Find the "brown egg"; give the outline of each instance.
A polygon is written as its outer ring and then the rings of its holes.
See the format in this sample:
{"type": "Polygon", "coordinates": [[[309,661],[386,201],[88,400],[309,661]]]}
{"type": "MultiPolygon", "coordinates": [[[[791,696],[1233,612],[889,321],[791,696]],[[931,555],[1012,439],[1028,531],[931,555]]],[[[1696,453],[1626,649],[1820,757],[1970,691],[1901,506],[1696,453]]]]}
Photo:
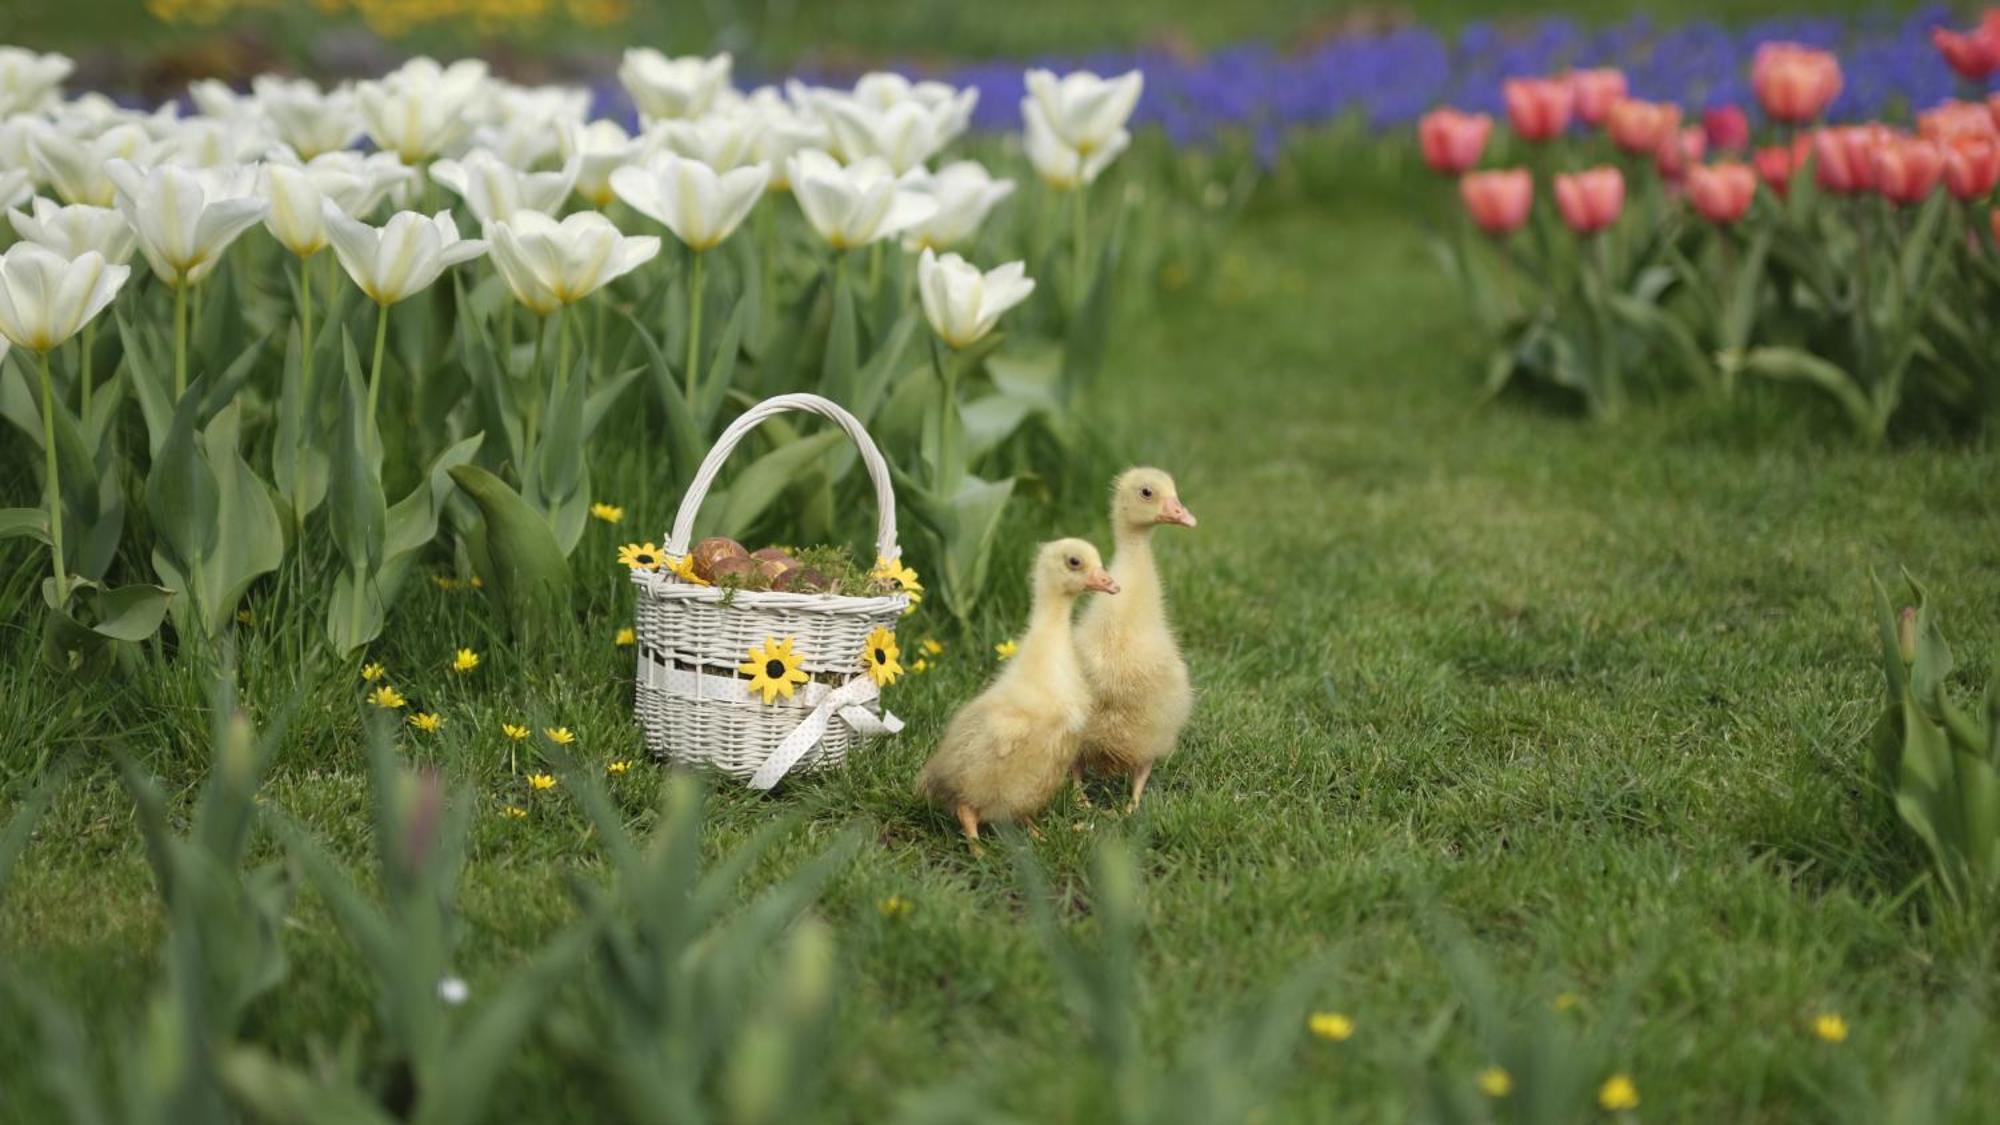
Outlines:
{"type": "Polygon", "coordinates": [[[697,542],[691,553],[693,569],[698,576],[710,582],[715,581],[718,573],[717,566],[724,560],[736,559],[749,564],[748,554],[741,543],[725,537],[713,537],[697,542]]]}
{"type": "Polygon", "coordinates": [[[750,553],[750,558],[760,561],[773,560],[793,561],[793,556],[783,548],[771,546],[750,553]]]}
{"type": "Polygon", "coordinates": [[[806,566],[797,566],[773,580],[773,589],[803,593],[817,593],[826,592],[830,587],[831,583],[823,573],[814,568],[806,566]]]}
{"type": "Polygon", "coordinates": [[[711,564],[709,576],[710,581],[719,585],[727,582],[740,586],[754,586],[760,578],[756,565],[745,555],[723,557],[711,564]]]}
{"type": "Polygon", "coordinates": [[[757,571],[775,590],[779,578],[790,571],[799,568],[799,563],[789,558],[759,558],[753,554],[752,561],[757,571]]]}

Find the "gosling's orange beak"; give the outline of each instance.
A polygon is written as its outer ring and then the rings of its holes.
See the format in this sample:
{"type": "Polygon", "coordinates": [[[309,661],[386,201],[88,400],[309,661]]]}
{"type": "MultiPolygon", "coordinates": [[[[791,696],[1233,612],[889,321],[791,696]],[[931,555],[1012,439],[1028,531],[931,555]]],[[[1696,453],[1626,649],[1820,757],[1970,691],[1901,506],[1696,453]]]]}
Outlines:
{"type": "Polygon", "coordinates": [[[1085,589],[1114,595],[1120,592],[1120,587],[1107,571],[1100,568],[1092,571],[1085,579],[1085,589]]]}
{"type": "Polygon", "coordinates": [[[1196,516],[1175,496],[1169,499],[1162,509],[1159,522],[1177,524],[1191,529],[1197,526],[1196,516]]]}

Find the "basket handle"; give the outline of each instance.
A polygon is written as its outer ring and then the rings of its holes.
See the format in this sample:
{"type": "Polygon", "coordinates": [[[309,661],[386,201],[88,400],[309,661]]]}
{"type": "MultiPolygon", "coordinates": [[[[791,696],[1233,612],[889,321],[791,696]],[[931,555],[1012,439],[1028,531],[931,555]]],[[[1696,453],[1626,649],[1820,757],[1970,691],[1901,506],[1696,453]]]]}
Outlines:
{"type": "Polygon", "coordinates": [[[860,421],[841,406],[824,397],[807,393],[791,393],[766,399],[741,415],[722,433],[703,460],[678,509],[665,549],[665,555],[678,560],[688,553],[695,518],[725,460],[748,433],[766,419],[788,412],[812,413],[830,419],[842,429],[854,443],[873,484],[879,514],[877,544],[877,558],[895,560],[901,555],[896,540],[895,504],[890,470],[860,421]]]}

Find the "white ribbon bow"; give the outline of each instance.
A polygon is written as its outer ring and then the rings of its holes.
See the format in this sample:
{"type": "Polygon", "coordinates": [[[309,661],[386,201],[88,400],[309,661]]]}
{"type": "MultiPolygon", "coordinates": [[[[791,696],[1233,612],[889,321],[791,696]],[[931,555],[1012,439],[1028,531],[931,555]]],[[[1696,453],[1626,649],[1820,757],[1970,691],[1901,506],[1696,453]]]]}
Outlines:
{"type": "Polygon", "coordinates": [[[813,710],[781,741],[748,782],[749,787],[759,790],[770,790],[813,747],[823,738],[835,714],[858,734],[871,737],[897,733],[903,728],[903,721],[885,711],[879,717],[863,705],[879,699],[879,691],[871,679],[864,674],[827,693],[813,710]]]}

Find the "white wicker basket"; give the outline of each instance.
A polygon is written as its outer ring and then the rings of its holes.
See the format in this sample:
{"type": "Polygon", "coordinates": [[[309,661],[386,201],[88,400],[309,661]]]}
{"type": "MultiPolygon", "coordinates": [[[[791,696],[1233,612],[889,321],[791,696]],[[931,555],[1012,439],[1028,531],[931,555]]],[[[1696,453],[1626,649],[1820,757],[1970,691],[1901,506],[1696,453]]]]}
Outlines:
{"type": "MultiPolygon", "coordinates": [[[[910,604],[905,594],[865,597],[786,592],[729,591],[685,582],[665,568],[658,571],[635,570],[637,675],[636,709],[650,752],[676,764],[712,768],[765,790],[790,773],[836,767],[862,738],[896,733],[903,724],[881,709],[878,692],[861,659],[867,638],[878,626],[892,629],[910,604]],[[789,637],[811,679],[790,697],[765,704],[738,670],[752,646],[789,637]]],[[[879,514],[877,548],[879,559],[898,560],[894,498],[889,470],[860,422],[836,403],[802,392],[766,399],[734,421],[707,454],[680,505],[663,554],[671,565],[688,555],[696,515],[724,461],[748,432],[769,417],[796,410],[832,419],[853,440],[873,484],[879,514]]]]}

